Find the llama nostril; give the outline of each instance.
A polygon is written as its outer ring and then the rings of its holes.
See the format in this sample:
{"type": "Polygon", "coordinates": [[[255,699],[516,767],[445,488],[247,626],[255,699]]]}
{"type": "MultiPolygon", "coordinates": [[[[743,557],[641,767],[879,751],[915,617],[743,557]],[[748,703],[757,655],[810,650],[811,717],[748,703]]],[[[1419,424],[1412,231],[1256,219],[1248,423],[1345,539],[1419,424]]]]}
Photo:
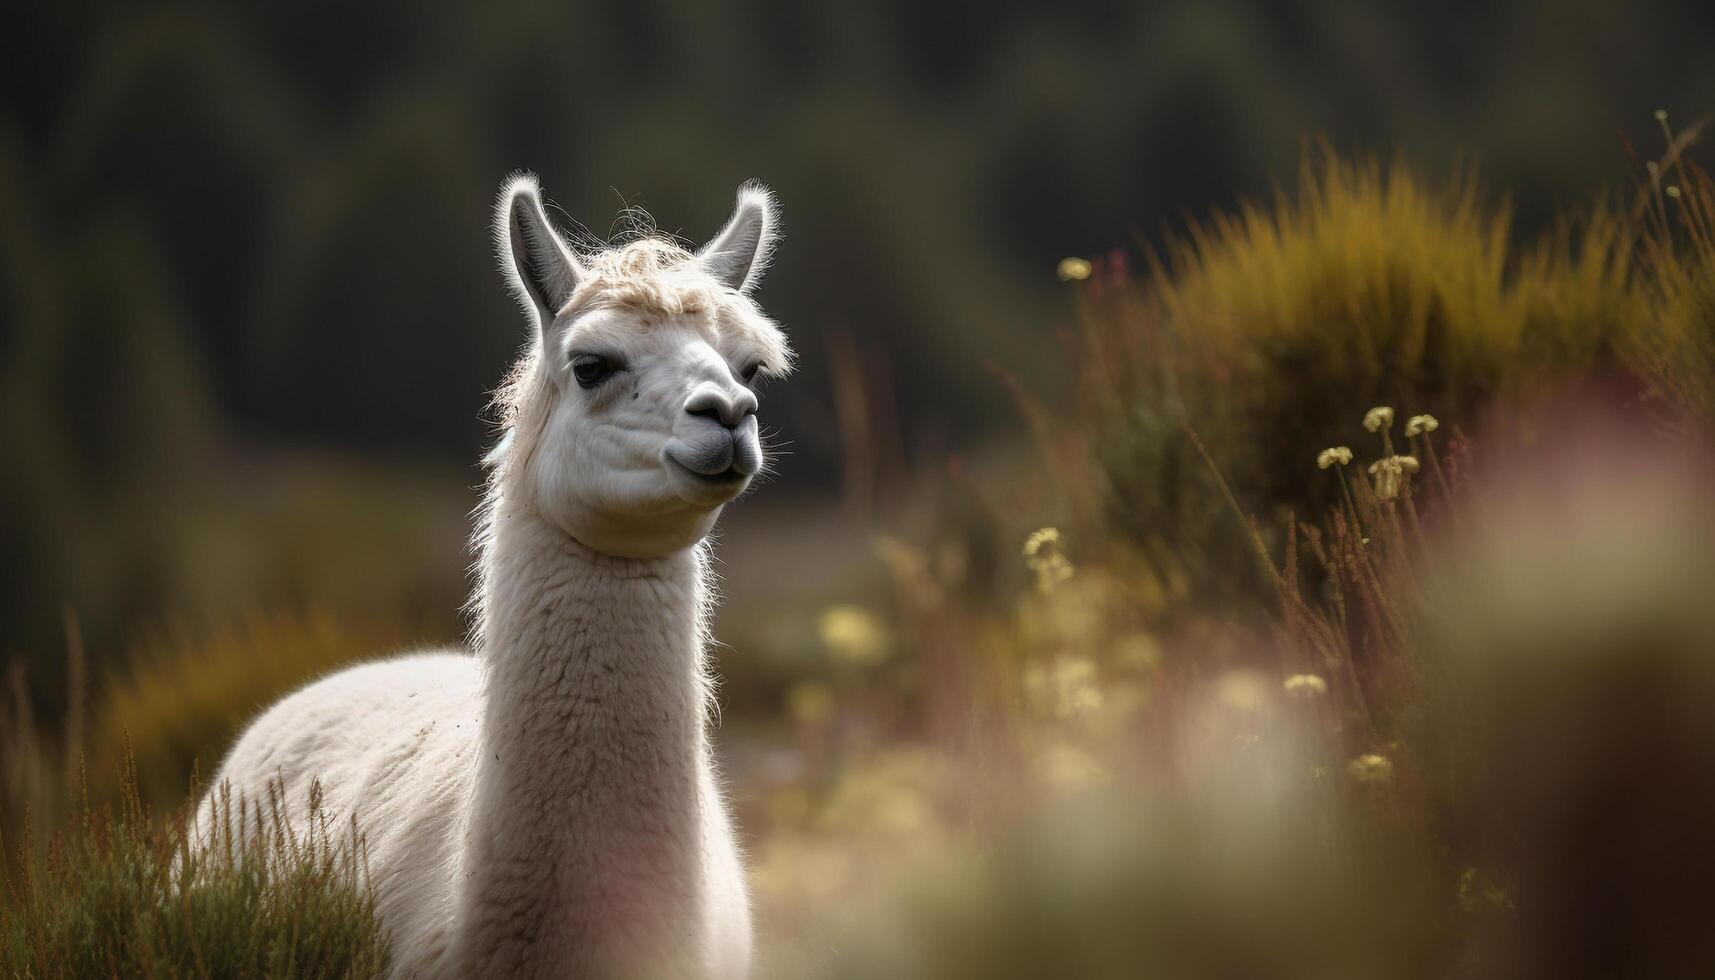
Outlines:
{"type": "Polygon", "coordinates": [[[708,419],[728,429],[736,429],[750,416],[755,413],[756,401],[747,391],[744,398],[732,399],[717,391],[705,390],[692,397],[686,404],[685,411],[690,415],[708,419]]]}
{"type": "Polygon", "coordinates": [[[734,426],[741,424],[745,418],[753,416],[757,413],[758,403],[756,396],[751,391],[746,390],[739,393],[734,403],[734,426]]]}
{"type": "Polygon", "coordinates": [[[701,417],[725,426],[727,425],[720,408],[712,403],[687,405],[686,412],[693,416],[701,417]]]}

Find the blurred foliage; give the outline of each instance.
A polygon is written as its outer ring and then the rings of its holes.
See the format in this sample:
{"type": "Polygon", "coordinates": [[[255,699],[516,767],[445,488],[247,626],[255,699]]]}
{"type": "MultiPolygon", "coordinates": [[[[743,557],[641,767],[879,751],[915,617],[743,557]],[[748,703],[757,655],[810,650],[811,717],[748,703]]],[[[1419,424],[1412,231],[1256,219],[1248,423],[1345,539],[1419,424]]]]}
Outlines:
{"type": "MultiPolygon", "coordinates": [[[[1467,957],[1495,975],[1526,977],[1605,976],[1626,972],[1685,978],[1704,971],[1715,951],[1697,908],[1715,863],[1709,854],[1676,846],[1715,818],[1715,721],[1705,707],[1715,695],[1715,620],[1708,585],[1715,580],[1715,512],[1709,507],[1710,456],[1705,445],[1692,452],[1591,399],[1554,404],[1546,415],[1559,433],[1547,445],[1520,447],[1487,435],[1483,443],[1499,455],[1481,466],[1484,489],[1423,579],[1418,644],[1436,657],[1421,674],[1425,721],[1405,728],[1408,743],[1421,760],[1432,809],[1449,839],[1488,883],[1465,890],[1505,892],[1506,922],[1464,935],[1467,957]]],[[[1467,894],[1466,903],[1494,904],[1494,899],[1467,894]]]]}
{"type": "MultiPolygon", "coordinates": [[[[222,454],[205,479],[159,490],[153,498],[121,499],[78,515],[75,501],[56,500],[82,549],[61,556],[78,585],[71,607],[85,630],[96,675],[120,673],[138,638],[160,632],[174,623],[231,624],[257,608],[338,610],[342,621],[409,624],[417,633],[389,632],[391,639],[453,639],[462,630],[458,615],[466,590],[465,512],[477,496],[456,470],[361,464],[314,454],[277,452],[265,455],[222,454]],[[114,622],[134,623],[123,635],[114,635],[114,622]]],[[[38,710],[51,719],[65,709],[62,642],[59,631],[33,648],[9,648],[10,658],[27,667],[38,710]]]]}
{"type": "Polygon", "coordinates": [[[1657,236],[1640,237],[1636,221],[1608,204],[1594,204],[1535,245],[1516,247],[1507,209],[1485,205],[1468,177],[1433,191],[1402,168],[1348,163],[1326,150],[1306,165],[1298,194],[1199,223],[1143,276],[1133,277],[1119,258],[1098,264],[1082,302],[1081,417],[1067,439],[1089,446],[1102,519],[1161,571],[1186,577],[1205,599],[1221,600],[1245,580],[1233,574],[1248,547],[1187,431],[1197,434],[1245,511],[1260,513],[1270,533],[1335,504],[1332,488],[1302,479],[1319,449],[1339,442],[1352,404],[1389,403],[1474,422],[1498,405],[1538,398],[1575,379],[1598,376],[1712,422],[1708,389],[1715,376],[1700,292],[1713,269],[1694,190],[1674,199],[1673,222],[1690,228],[1691,248],[1670,241],[1668,213],[1656,214],[1657,236]]]}
{"type": "MultiPolygon", "coordinates": [[[[1111,789],[1043,807],[1027,823],[980,852],[929,856],[926,867],[903,873],[908,885],[861,911],[860,924],[839,935],[843,954],[813,966],[797,962],[770,975],[925,978],[1129,977],[1148,976],[1406,977],[1435,975],[1424,923],[1436,915],[1430,896],[1414,891],[1418,868],[1400,862],[1412,857],[1362,844],[1361,836],[1341,840],[1316,818],[1336,811],[1337,782],[1302,780],[1289,791],[1308,799],[1288,802],[1274,794],[1246,792],[1260,784],[1236,782],[1204,798],[1164,800],[1111,789]]],[[[1252,771],[1292,761],[1254,752],[1241,767],[1252,771]]]]}
{"type": "Polygon", "coordinates": [[[1703,127],[1698,125],[1676,135],[1665,118],[1660,119],[1670,147],[1662,160],[1647,163],[1646,178],[1630,214],[1633,221],[1643,225],[1644,285],[1650,292],[1657,319],[1655,330],[1631,339],[1627,351],[1661,398],[1686,407],[1697,420],[1715,420],[1715,181],[1687,155],[1703,127]]]}
{"type": "Polygon", "coordinates": [[[48,723],[35,712],[29,675],[15,663],[0,700],[0,732],[6,751],[0,755],[0,834],[15,838],[28,821],[54,828],[77,814],[77,797],[102,805],[117,803],[128,791],[147,805],[170,810],[180,805],[194,781],[212,773],[241,729],[269,704],[314,678],[385,651],[401,649],[434,630],[401,619],[369,624],[312,610],[301,614],[253,614],[237,624],[223,627],[194,626],[187,621],[139,640],[121,666],[107,668],[90,686],[80,638],[73,637],[64,727],[48,723]]]}
{"type": "Polygon", "coordinates": [[[1715,735],[1701,706],[1715,691],[1707,597],[1715,520],[1710,504],[1709,332],[1693,288],[1710,274],[1705,183],[1669,130],[1669,159],[1652,164],[1637,213],[1598,203],[1579,225],[1519,254],[1500,211],[1330,158],[1295,203],[1217,223],[1138,284],[1109,262],[1093,263],[1084,292],[1084,415],[1058,421],[1018,383],[1064,527],[1026,534],[1000,602],[964,591],[967,563],[891,538],[880,555],[897,584],[892,630],[846,605],[827,610],[836,646],[888,634],[897,649],[888,659],[861,657],[867,678],[802,684],[787,701],[802,769],[779,781],[745,826],[762,828],[754,865],[763,921],[779,930],[773,976],[1212,975],[1525,977],[1698,974],[1710,953],[1696,910],[1711,863],[1679,846],[1715,815],[1715,735]],[[1160,540],[1106,529],[1175,529],[1167,518],[1141,522],[1114,483],[1129,474],[1203,510],[1209,536],[1160,540]],[[1136,425],[1179,461],[1166,472],[1116,472],[1109,425],[1136,425]],[[874,730],[904,730],[905,750],[874,730]]]}
{"type": "MultiPolygon", "coordinates": [[[[861,732],[878,684],[835,687],[797,718],[806,771],[774,788],[766,810],[745,820],[760,832],[754,879],[764,922],[777,931],[767,975],[859,977],[1199,976],[1606,977],[1641,966],[1651,975],[1695,977],[1711,952],[1698,912],[1711,861],[1685,844],[1715,815],[1715,733],[1702,706],[1715,691],[1707,594],[1715,537],[1707,445],[1693,451],[1617,401],[1587,391],[1511,413],[1483,429],[1480,454],[1433,422],[1371,412],[1374,435],[1315,479],[1335,485],[1341,503],[1273,549],[1254,535],[1252,556],[1276,591],[1275,615],[1260,633],[1209,619],[1139,634],[1134,600],[1117,597],[1071,536],[1052,534],[1071,551],[1047,586],[1035,569],[1043,534],[1031,535],[1014,585],[1012,618],[996,623],[940,590],[911,603],[903,642],[926,671],[940,656],[959,656],[963,670],[921,690],[911,750],[879,745],[861,732]]],[[[904,580],[903,595],[926,596],[922,581],[904,580]]]]}
{"type": "Polygon", "coordinates": [[[1641,106],[1698,109],[1715,101],[1708,11],[1684,3],[1622,11],[1594,0],[1519,0],[1465,10],[1226,0],[1124,5],[762,3],[718,12],[676,0],[609,7],[522,2],[425,8],[389,0],[270,9],[191,2],[149,7],[86,0],[16,10],[0,46],[0,452],[21,464],[0,497],[0,542],[14,558],[0,582],[0,644],[49,669],[61,602],[79,607],[96,651],[111,651],[154,610],[152,557],[170,549],[148,529],[174,526],[181,492],[220,482],[229,452],[304,443],[383,459],[466,464],[484,438],[482,403],[524,330],[494,276],[485,222],[500,177],[521,165],[538,169],[563,210],[601,235],[622,205],[643,205],[690,238],[716,229],[740,180],[762,176],[781,194],[790,237],[762,298],[804,351],[802,379],[768,396],[795,453],[782,463],[785,487],[827,489],[844,463],[828,331],[861,336],[892,376],[903,454],[921,462],[1012,421],[987,365],[1028,366],[1047,392],[1066,377],[1051,354],[1055,263],[1252,194],[1289,169],[1303,133],[1324,132],[1338,145],[1385,146],[1432,173],[1446,167],[1451,146],[1476,148],[1496,182],[1520,189],[1519,208],[1529,229],[1613,174],[1641,106]]]}
{"type": "Polygon", "coordinates": [[[154,639],[132,655],[126,676],[110,678],[105,697],[93,705],[94,724],[90,734],[89,765],[100,781],[93,789],[101,799],[112,792],[106,775],[119,771],[128,755],[132,758],[140,790],[147,801],[177,801],[189,786],[193,770],[211,774],[239,732],[259,711],[306,682],[386,650],[398,649],[414,639],[414,631],[398,626],[362,629],[319,612],[298,616],[254,616],[240,626],[202,634],[180,629],[154,639]]]}

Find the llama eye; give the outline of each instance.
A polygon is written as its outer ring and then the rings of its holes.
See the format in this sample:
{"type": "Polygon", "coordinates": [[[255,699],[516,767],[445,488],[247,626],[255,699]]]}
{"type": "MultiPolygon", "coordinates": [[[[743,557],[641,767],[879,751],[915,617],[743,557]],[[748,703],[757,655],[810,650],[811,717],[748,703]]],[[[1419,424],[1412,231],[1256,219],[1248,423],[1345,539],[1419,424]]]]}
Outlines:
{"type": "Polygon", "coordinates": [[[745,368],[741,374],[741,379],[744,384],[748,385],[753,382],[761,367],[760,362],[755,362],[745,368]]]}
{"type": "Polygon", "coordinates": [[[589,389],[598,386],[618,370],[619,366],[613,359],[595,354],[575,354],[572,359],[573,374],[582,388],[589,389]]]}

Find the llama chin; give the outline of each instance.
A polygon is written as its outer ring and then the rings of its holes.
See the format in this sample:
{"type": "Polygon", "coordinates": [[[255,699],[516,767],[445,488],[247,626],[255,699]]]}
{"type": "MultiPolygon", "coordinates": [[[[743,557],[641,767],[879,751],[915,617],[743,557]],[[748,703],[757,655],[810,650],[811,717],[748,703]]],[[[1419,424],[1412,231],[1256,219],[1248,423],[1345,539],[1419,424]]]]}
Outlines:
{"type": "Polygon", "coordinates": [[[711,752],[706,534],[764,464],[756,423],[755,377],[789,372],[792,355],[783,335],[751,299],[778,234],[774,200],[759,184],[745,184],[726,228],[697,253],[657,237],[581,254],[548,222],[535,177],[519,174],[502,191],[494,227],[503,272],[532,326],[530,343],[497,395],[503,433],[486,460],[489,476],[474,539],[478,555],[472,651],[432,651],[364,664],[321,680],[281,700],[252,723],[229,753],[196,819],[208,828],[222,785],[236,798],[264,800],[272,785],[295,810],[319,781],[324,812],[335,827],[353,820],[367,839],[369,870],[396,977],[742,977],[749,973],[753,932],[744,869],[711,752]]]}

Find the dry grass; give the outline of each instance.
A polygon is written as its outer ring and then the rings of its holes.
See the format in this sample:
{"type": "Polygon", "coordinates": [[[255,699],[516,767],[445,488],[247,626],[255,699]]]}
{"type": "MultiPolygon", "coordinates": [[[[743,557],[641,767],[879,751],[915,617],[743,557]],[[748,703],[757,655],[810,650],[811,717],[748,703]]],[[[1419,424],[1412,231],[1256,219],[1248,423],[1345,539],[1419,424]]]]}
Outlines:
{"type": "MultiPolygon", "coordinates": [[[[970,569],[971,540],[882,543],[897,600],[874,614],[898,651],[860,678],[800,692],[797,735],[806,773],[773,791],[756,856],[763,921],[783,930],[772,975],[943,977],[1201,975],[1463,977],[1693,975],[1711,951],[1695,911],[1714,866],[1688,845],[1715,816],[1715,735],[1704,706],[1715,692],[1706,583],[1715,579],[1715,512],[1708,506],[1712,320],[1698,320],[1710,260],[1700,216],[1661,221],[1645,237],[1605,205],[1522,253],[1511,244],[1504,213],[1482,207],[1468,184],[1434,194],[1405,174],[1326,160],[1293,200],[1216,221],[1176,247],[1140,282],[1106,261],[1083,288],[1082,416],[1068,427],[1026,399],[1064,527],[1027,535],[1010,575],[970,569]]],[[[1706,186],[1665,199],[1707,208],[1706,186]]]]}
{"type": "MultiPolygon", "coordinates": [[[[941,481],[943,509],[924,534],[877,536],[872,579],[823,609],[796,611],[820,649],[796,651],[778,702],[722,719],[750,854],[767,976],[944,977],[1200,975],[1447,978],[1684,974],[1707,954],[1699,897],[1715,869],[1695,845],[1715,817],[1710,606],[1715,515],[1707,500],[1712,454],[1700,426],[1715,419],[1715,257],[1711,184],[1684,163],[1661,164],[1637,218],[1597,204],[1541,242],[1519,247],[1505,215],[1462,177],[1434,191],[1407,173],[1321,156],[1293,196],[1210,220],[1137,276],[1104,259],[1079,291],[1081,411],[1070,424],[1029,406],[1042,448],[1041,494],[941,481]],[[1058,525],[1041,529],[1028,507],[983,508],[995,499],[1033,499],[1058,525]]],[[[151,642],[92,699],[92,752],[134,739],[147,794],[178,800],[192,758],[212,759],[253,711],[311,675],[392,646],[395,636],[311,616],[258,619],[236,630],[169,634],[151,642]]],[[[6,767],[10,826],[23,799],[71,831],[61,852],[38,877],[71,896],[100,894],[105,873],[66,870],[135,864],[160,883],[174,837],[101,836],[66,801],[66,752],[18,709],[9,725],[6,767]]],[[[325,850],[308,867],[262,883],[241,863],[214,870],[223,909],[338,908],[302,922],[277,913],[262,931],[218,934],[262,974],[291,950],[352,949],[357,973],[369,938],[325,850]]],[[[39,960],[96,899],[35,896],[7,906],[6,941],[39,960]]]]}
{"type": "Polygon", "coordinates": [[[41,858],[27,825],[13,872],[0,885],[0,975],[46,980],[98,977],[158,978],[291,977],[366,978],[380,975],[387,961],[386,944],[373,915],[373,898],[364,869],[362,840],[353,828],[331,828],[314,801],[305,814],[288,814],[279,800],[223,803],[207,849],[191,846],[182,812],[160,819],[141,802],[134,779],[124,778],[118,813],[82,804],[75,821],[52,838],[41,858]]]}
{"type": "Polygon", "coordinates": [[[1632,217],[1641,227],[1642,282],[1655,310],[1654,329],[1631,339],[1626,350],[1663,400],[1685,407],[1701,425],[1715,421],[1715,181],[1686,155],[1702,128],[1701,123],[1677,135],[1661,120],[1670,150],[1662,160],[1650,162],[1632,217]]]}
{"type": "Polygon", "coordinates": [[[977,602],[959,587],[959,566],[893,541],[886,548],[900,591],[896,616],[877,621],[901,646],[895,658],[797,700],[800,778],[744,790],[769,795],[765,817],[751,821],[761,919],[775,931],[771,975],[946,977],[1205,975],[1448,977],[1610,975],[1647,961],[1653,975],[1681,975],[1709,951],[1694,911],[1713,865],[1684,847],[1715,814],[1709,712],[1715,620],[1702,593],[1715,577],[1715,514],[1706,497],[1711,460],[1592,397],[1510,417],[1471,441],[1417,420],[1388,419],[1366,434],[1351,413],[1351,462],[1317,470],[1314,452],[1301,462],[1305,479],[1326,481],[1341,504],[1271,546],[1229,499],[1223,506],[1273,593],[1270,622],[1252,629],[1212,615],[1156,627],[1098,542],[1038,531],[1023,541],[1006,601],[977,602]]]}
{"type": "MultiPolygon", "coordinates": [[[[182,626],[167,630],[143,643],[129,659],[127,672],[110,680],[94,707],[89,748],[92,772],[117,773],[127,752],[133,755],[143,797],[166,806],[180,799],[195,767],[216,765],[240,730],[261,710],[295,688],[349,664],[402,649],[415,633],[404,624],[365,627],[340,621],[324,611],[300,614],[256,615],[232,627],[199,630],[182,626]]],[[[113,786],[111,777],[98,780],[97,798],[109,797],[113,786]]]]}
{"type": "Polygon", "coordinates": [[[1445,189],[1432,189],[1402,168],[1349,162],[1328,152],[1306,162],[1297,194],[1215,217],[1169,245],[1144,276],[1134,278],[1118,260],[1100,263],[1082,298],[1079,392],[1085,406],[1079,427],[1096,466],[1106,521],[1159,566],[1190,577],[1205,595],[1229,594],[1245,545],[1231,536],[1216,488],[1181,433],[1187,423],[1201,435],[1241,503],[1278,529],[1280,507],[1314,514],[1335,502],[1324,487],[1307,486],[1300,476],[1304,456],[1339,440],[1354,405],[1398,404],[1472,422],[1498,401],[1541,395],[1568,379],[1629,371],[1615,344],[1650,329],[1654,310],[1631,282],[1632,252],[1621,222],[1598,206],[1528,248],[1515,247],[1507,209],[1487,204],[1470,175],[1457,174],[1445,189]]]}

